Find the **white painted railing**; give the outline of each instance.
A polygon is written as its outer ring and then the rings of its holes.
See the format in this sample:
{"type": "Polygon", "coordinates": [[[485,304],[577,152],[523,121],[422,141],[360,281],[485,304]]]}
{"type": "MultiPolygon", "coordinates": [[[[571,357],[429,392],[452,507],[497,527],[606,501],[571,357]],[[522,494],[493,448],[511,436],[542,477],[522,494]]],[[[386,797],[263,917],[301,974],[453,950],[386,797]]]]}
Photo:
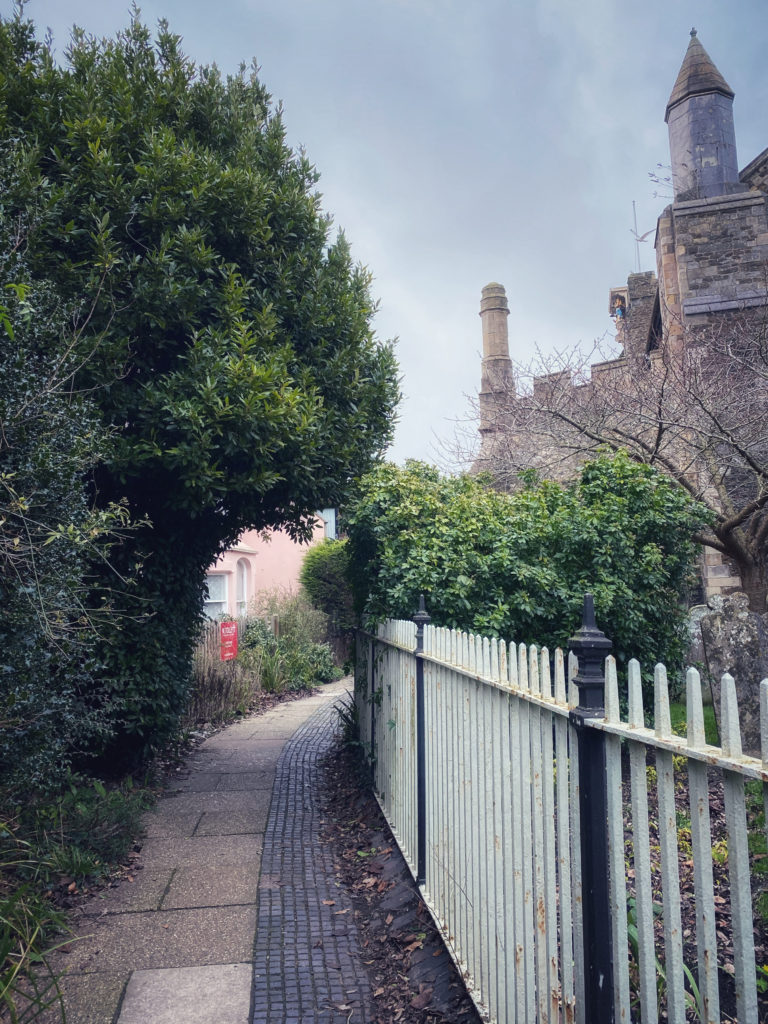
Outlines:
{"type": "MultiPolygon", "coordinates": [[[[416,658],[416,628],[412,622],[387,622],[376,638],[359,636],[357,697],[362,739],[372,748],[374,789],[412,872],[418,877],[417,662],[423,663],[425,747],[424,751],[426,852],[421,891],[481,1011],[498,1024],[569,1022],[584,1023],[585,974],[580,859],[579,772],[577,742],[568,716],[578,700],[562,652],[514,645],[429,626],[424,631],[423,652],[416,658]]],[[[722,749],[705,744],[699,678],[694,669],[688,672],[688,739],[671,734],[665,669],[656,667],[655,730],[645,729],[638,663],[630,663],[629,721],[620,721],[615,662],[606,659],[606,717],[586,722],[606,736],[607,821],[603,822],[608,847],[615,1021],[658,1022],[660,1008],[672,1024],[684,1024],[692,987],[685,977],[699,981],[703,1020],[719,1024],[718,965],[723,939],[716,934],[709,805],[710,786],[724,786],[730,889],[738,1024],[758,1024],[758,1013],[744,787],[746,779],[759,779],[768,805],[768,680],[762,684],[764,761],[742,756],[733,680],[723,677],[722,749]],[[682,936],[680,867],[675,782],[682,771],[687,779],[696,917],[695,936],[682,936]],[[633,899],[638,941],[628,944],[628,899],[633,899]],[[648,786],[659,822],[653,825],[659,841],[650,844],[648,786]],[[628,748],[629,769],[622,784],[622,746],[628,748]],[[652,750],[654,775],[645,761],[652,750]]]]}
{"type": "Polygon", "coordinates": [[[639,662],[629,664],[629,721],[621,723],[615,661],[608,657],[606,665],[606,720],[592,723],[607,734],[607,773],[610,802],[608,825],[615,969],[614,986],[616,1021],[640,1020],[645,1024],[659,1020],[657,1001],[660,967],[665,977],[661,986],[669,1024],[685,1024],[687,1001],[691,1006],[689,1018],[717,1024],[724,1020],[759,1021],[745,791],[747,780],[762,781],[763,804],[768,796],[768,679],[761,683],[763,761],[743,755],[734,681],[728,673],[722,677],[720,720],[722,748],[706,744],[699,672],[687,670],[687,738],[672,734],[666,671],[662,664],[655,667],[654,730],[645,729],[639,662]],[[727,932],[716,926],[718,916],[713,883],[713,841],[709,811],[711,793],[721,787],[724,795],[726,836],[718,842],[721,858],[726,861],[730,885],[729,930],[732,944],[736,1009],[735,1017],[721,1012],[718,975],[727,932]],[[633,889],[636,903],[639,991],[634,998],[640,1013],[632,1007],[627,949],[627,888],[633,889]],[[680,862],[692,861],[696,932],[685,940],[681,920],[680,862]],[[652,869],[648,803],[649,789],[657,805],[658,863],[652,869]],[[630,813],[622,806],[622,739],[629,749],[630,813]],[[688,781],[687,808],[676,797],[676,778],[688,781]],[[679,850],[680,817],[684,836],[690,830],[690,851],[679,850]],[[632,855],[632,886],[628,886],[626,865],[629,849],[632,855]],[[686,968],[699,990],[698,1002],[686,977],[686,968]],[[650,750],[654,755],[651,765],[646,762],[650,750]]]}

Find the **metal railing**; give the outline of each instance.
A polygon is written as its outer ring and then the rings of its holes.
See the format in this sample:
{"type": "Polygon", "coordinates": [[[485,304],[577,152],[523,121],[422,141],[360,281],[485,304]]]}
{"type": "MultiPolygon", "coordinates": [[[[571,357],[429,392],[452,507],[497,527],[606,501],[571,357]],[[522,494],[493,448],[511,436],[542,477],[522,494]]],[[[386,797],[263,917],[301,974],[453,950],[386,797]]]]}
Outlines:
{"type": "Polygon", "coordinates": [[[672,735],[665,667],[656,666],[655,729],[645,729],[638,662],[629,664],[629,721],[620,721],[615,661],[605,655],[610,646],[587,613],[570,655],[488,639],[430,625],[427,616],[382,624],[377,635],[358,634],[357,701],[363,739],[369,744],[374,787],[392,831],[479,1009],[499,1024],[550,1022],[658,1021],[660,1009],[672,1024],[684,1024],[695,1003],[696,1018],[719,1024],[718,960],[724,940],[717,934],[708,810],[710,788],[723,785],[731,910],[736,1017],[740,1024],[758,1024],[758,1011],[744,783],[758,779],[768,805],[768,681],[763,682],[763,760],[742,756],[733,680],[723,677],[722,749],[705,744],[698,673],[688,670],[688,738],[672,735]],[[694,936],[682,936],[680,875],[691,863],[696,911],[694,936]],[[684,856],[678,845],[680,797],[675,788],[683,772],[688,782],[691,843],[684,856]],[[622,747],[628,747],[628,768],[623,772],[622,747]]]}

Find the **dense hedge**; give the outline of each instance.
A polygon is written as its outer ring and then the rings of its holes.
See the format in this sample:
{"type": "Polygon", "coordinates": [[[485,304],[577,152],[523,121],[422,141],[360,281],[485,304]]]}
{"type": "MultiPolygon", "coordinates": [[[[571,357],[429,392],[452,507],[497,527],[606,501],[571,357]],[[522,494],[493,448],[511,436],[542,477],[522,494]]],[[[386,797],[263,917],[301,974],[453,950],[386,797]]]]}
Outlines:
{"type": "Polygon", "coordinates": [[[346,539],[327,539],[321,543],[309,548],[303,560],[300,575],[300,583],[313,603],[329,617],[331,628],[342,635],[353,629],[356,623],[352,594],[349,578],[349,557],[346,539]]]}
{"type": "Polygon", "coordinates": [[[517,494],[499,494],[474,477],[444,477],[435,468],[412,461],[402,468],[386,464],[367,476],[347,513],[350,563],[358,610],[370,617],[411,617],[423,591],[434,622],[520,642],[563,646],[579,625],[584,592],[593,592],[599,625],[612,639],[620,665],[637,656],[648,670],[658,659],[674,666],[683,655],[686,637],[681,597],[688,583],[695,550],[691,535],[706,520],[706,512],[658,472],[621,454],[590,461],[572,486],[532,481],[517,494]]]}

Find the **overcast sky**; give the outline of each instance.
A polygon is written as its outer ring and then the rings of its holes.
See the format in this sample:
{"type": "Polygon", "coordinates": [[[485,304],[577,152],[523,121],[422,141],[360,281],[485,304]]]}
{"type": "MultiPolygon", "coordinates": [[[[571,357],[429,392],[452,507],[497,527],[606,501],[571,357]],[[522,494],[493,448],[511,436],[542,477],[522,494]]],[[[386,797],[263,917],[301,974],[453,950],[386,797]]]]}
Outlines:
{"type": "MultiPolygon", "coordinates": [[[[636,268],[632,202],[636,202],[639,235],[652,231],[640,248],[641,270],[655,269],[652,230],[669,194],[649,180],[649,173],[669,163],[664,109],[687,48],[691,26],[736,95],[734,106],[740,168],[768,146],[768,62],[768,7],[765,0],[648,0],[631,4],[608,0],[246,0],[143,0],[140,12],[149,26],[165,16],[192,59],[232,71],[256,58],[266,87],[283,105],[289,142],[303,145],[320,172],[325,209],[346,232],[356,259],[370,267],[380,306],[375,325],[380,338],[397,338],[404,396],[392,459],[444,460],[442,443],[453,436],[455,421],[465,419],[479,386],[481,337],[478,313],[481,288],[494,279],[507,287],[512,357],[527,362],[537,351],[587,343],[611,330],[607,293],[636,268]]],[[[29,0],[27,12],[42,32],[50,26],[58,55],[64,52],[72,23],[97,36],[112,35],[128,22],[128,4],[122,0],[29,0]]],[[[0,12],[10,14],[12,0],[0,0],[0,12]]]]}

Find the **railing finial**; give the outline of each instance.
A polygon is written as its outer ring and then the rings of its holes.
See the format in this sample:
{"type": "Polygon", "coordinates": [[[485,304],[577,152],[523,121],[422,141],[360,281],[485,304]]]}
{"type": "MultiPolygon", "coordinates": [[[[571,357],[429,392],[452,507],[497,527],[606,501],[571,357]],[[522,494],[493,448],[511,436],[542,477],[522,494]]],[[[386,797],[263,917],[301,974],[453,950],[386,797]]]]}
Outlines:
{"type": "Polygon", "coordinates": [[[602,717],[604,709],[604,660],[613,648],[612,641],[596,626],[593,595],[587,592],[584,596],[582,624],[577,633],[568,640],[568,648],[577,656],[579,669],[574,681],[578,688],[579,696],[578,710],[590,711],[590,717],[602,717]]]}
{"type": "Polygon", "coordinates": [[[425,603],[425,598],[423,592],[419,595],[419,608],[413,616],[413,620],[418,627],[431,623],[431,618],[426,610],[425,603]]]}

